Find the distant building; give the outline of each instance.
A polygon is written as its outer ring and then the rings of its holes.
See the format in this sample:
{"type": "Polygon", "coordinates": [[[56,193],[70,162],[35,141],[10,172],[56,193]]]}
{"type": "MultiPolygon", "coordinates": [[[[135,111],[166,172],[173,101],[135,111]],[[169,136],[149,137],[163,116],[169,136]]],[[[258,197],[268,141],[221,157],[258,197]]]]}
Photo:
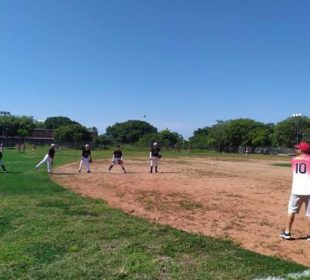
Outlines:
{"type": "Polygon", "coordinates": [[[51,129],[37,128],[32,131],[31,135],[27,136],[25,139],[25,141],[33,143],[44,144],[48,144],[54,142],[53,131],[55,130],[51,129]]]}

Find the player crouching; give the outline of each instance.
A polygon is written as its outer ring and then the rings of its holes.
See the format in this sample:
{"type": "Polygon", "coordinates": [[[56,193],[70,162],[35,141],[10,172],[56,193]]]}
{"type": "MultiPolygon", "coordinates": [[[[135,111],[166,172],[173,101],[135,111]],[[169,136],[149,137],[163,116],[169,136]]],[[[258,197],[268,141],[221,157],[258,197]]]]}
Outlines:
{"type": "Polygon", "coordinates": [[[109,174],[111,170],[115,164],[117,164],[121,166],[123,171],[124,171],[125,174],[126,172],[126,171],[124,167],[122,151],[120,150],[120,146],[118,145],[116,150],[114,151],[112,159],[112,162],[109,168],[108,172],[109,174]]]}

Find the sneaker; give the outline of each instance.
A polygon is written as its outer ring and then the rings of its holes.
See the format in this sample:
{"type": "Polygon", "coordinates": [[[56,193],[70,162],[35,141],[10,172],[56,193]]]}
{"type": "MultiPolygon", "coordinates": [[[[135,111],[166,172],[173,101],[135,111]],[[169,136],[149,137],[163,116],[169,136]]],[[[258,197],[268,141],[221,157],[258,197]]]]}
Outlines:
{"type": "Polygon", "coordinates": [[[90,169],[89,171],[88,169],[87,173],[91,173],[90,169]]]}
{"type": "Polygon", "coordinates": [[[308,241],[310,241],[310,234],[309,234],[306,239],[308,241]]]}
{"type": "Polygon", "coordinates": [[[280,234],[280,237],[284,238],[282,239],[291,240],[292,239],[291,234],[292,233],[288,233],[284,231],[280,234]]]}
{"type": "Polygon", "coordinates": [[[36,165],[35,170],[38,171],[38,167],[36,165]]]}
{"type": "Polygon", "coordinates": [[[79,168],[78,173],[81,173],[81,170],[79,168]]]}
{"type": "Polygon", "coordinates": [[[109,175],[111,173],[109,169],[107,172],[109,175]]]}

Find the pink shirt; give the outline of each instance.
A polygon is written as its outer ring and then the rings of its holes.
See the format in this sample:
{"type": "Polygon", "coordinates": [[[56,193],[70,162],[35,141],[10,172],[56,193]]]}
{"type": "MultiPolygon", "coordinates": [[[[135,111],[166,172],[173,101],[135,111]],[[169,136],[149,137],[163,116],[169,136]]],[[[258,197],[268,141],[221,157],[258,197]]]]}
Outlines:
{"type": "Polygon", "coordinates": [[[298,195],[310,195],[310,155],[305,154],[301,154],[293,158],[291,162],[292,164],[293,181],[292,182],[292,193],[298,195]]]}

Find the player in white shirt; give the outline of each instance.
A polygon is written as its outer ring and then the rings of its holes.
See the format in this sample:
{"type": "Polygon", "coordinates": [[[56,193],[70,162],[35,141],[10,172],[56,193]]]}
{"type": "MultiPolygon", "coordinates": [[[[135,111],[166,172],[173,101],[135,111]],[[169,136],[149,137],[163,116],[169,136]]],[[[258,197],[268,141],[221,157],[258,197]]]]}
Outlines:
{"type": "Polygon", "coordinates": [[[291,162],[292,164],[291,166],[293,175],[292,188],[290,197],[288,205],[288,213],[285,231],[284,231],[279,235],[284,239],[288,240],[292,239],[291,234],[291,230],[294,220],[296,212],[298,214],[302,204],[305,204],[305,214],[308,219],[307,235],[306,240],[310,242],[310,144],[306,142],[301,142],[300,144],[295,146],[298,155],[294,157],[291,162]]]}

